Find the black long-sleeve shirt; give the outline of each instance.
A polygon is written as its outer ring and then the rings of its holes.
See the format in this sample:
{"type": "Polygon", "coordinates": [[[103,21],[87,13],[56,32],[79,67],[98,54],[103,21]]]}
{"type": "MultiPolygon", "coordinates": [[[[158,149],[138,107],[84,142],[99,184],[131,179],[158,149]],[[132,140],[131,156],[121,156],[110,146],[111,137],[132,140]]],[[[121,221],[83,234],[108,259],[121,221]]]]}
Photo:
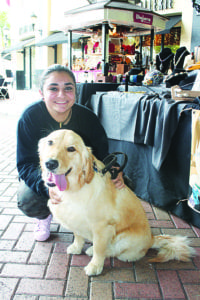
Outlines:
{"type": "MultiPolygon", "coordinates": [[[[59,129],[59,123],[52,118],[47,109],[44,101],[39,101],[27,108],[19,120],[17,130],[17,167],[19,176],[32,190],[41,195],[48,196],[48,191],[41,178],[41,172],[39,164],[38,145],[39,140],[54,131],[59,129]]],[[[68,129],[72,130],[81,136],[86,145],[92,148],[93,153],[98,159],[103,160],[108,154],[108,143],[105,131],[95,114],[87,108],[81,105],[75,103],[72,108],[72,115],[70,120],[67,125],[63,125],[61,129],[68,129]]]]}

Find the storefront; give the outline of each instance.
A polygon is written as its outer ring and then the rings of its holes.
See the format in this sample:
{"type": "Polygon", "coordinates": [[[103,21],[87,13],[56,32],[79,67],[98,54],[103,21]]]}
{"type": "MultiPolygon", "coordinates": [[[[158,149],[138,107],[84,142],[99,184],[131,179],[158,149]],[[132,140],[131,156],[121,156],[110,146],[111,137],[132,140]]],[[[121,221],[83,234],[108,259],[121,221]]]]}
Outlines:
{"type": "Polygon", "coordinates": [[[69,55],[68,62],[69,67],[75,72],[78,82],[80,76],[84,76],[90,80],[96,81],[97,74],[99,73],[105,76],[109,73],[114,74],[124,73],[133,67],[142,64],[142,48],[141,37],[146,34],[150,33],[151,37],[151,47],[149,55],[148,63],[152,60],[154,32],[165,29],[165,24],[168,19],[159,15],[154,12],[126,2],[120,1],[105,1],[85,6],[76,10],[68,11],[65,15],[64,31],[68,34],[69,55]],[[81,57],[73,57],[70,50],[72,37],[75,32],[81,33],[83,37],[81,40],[80,47],[82,51],[81,57]],[[84,35],[90,37],[84,39],[84,35]]]}
{"type": "Polygon", "coordinates": [[[17,62],[17,68],[15,76],[16,80],[16,88],[20,90],[27,89],[31,89],[32,87],[32,75],[31,75],[34,71],[34,48],[35,38],[31,38],[20,42],[13,46],[2,51],[1,55],[4,56],[12,53],[12,60],[17,62]]]}

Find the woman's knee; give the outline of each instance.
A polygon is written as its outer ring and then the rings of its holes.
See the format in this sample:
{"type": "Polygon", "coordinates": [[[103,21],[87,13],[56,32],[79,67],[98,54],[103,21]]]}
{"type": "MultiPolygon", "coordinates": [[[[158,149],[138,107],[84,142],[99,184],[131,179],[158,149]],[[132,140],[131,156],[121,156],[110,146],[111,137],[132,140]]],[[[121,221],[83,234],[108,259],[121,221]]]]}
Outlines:
{"type": "Polygon", "coordinates": [[[34,217],[39,219],[43,219],[47,217],[50,213],[48,206],[47,208],[47,203],[48,199],[42,196],[37,195],[34,191],[32,191],[22,180],[19,185],[19,187],[17,197],[17,204],[19,209],[26,215],[30,217],[34,217]]]}

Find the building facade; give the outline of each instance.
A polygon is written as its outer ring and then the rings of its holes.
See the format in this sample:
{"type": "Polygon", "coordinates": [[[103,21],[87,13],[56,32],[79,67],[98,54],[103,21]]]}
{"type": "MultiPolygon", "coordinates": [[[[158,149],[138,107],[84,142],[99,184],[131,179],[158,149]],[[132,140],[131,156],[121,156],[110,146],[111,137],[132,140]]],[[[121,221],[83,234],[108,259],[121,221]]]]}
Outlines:
{"type": "MultiPolygon", "coordinates": [[[[16,85],[17,89],[34,89],[38,88],[39,77],[42,71],[48,66],[54,63],[58,63],[66,65],[68,62],[68,36],[64,33],[65,21],[65,13],[70,10],[102,0],[91,1],[83,0],[75,0],[71,3],[64,0],[37,0],[33,1],[21,0],[10,0],[10,6],[9,10],[11,30],[10,34],[11,40],[11,47],[3,50],[3,53],[11,53],[11,57],[14,65],[14,71],[16,75],[16,85]]],[[[166,36],[171,34],[173,41],[177,47],[186,46],[190,52],[194,52],[194,47],[199,45],[200,37],[198,26],[200,16],[192,6],[192,0],[184,0],[184,6],[182,0],[136,0],[130,2],[144,8],[148,8],[170,19],[166,24],[166,28],[160,32],[154,32],[154,44],[155,48],[154,55],[156,54],[156,43],[162,46],[166,47],[166,36]]],[[[73,57],[81,57],[81,42],[78,35],[74,37],[73,44],[73,57]]],[[[143,36],[143,42],[148,39],[148,33],[143,36]]],[[[167,41],[169,42],[169,36],[167,41]]],[[[146,47],[144,42],[144,48],[146,47]]]]}

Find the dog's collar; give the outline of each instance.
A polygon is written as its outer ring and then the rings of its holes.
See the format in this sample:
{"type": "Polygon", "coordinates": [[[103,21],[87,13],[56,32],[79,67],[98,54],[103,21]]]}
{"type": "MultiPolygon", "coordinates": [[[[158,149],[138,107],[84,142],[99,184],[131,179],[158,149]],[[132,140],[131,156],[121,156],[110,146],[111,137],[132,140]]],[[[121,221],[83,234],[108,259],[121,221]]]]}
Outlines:
{"type": "Polygon", "coordinates": [[[93,170],[98,173],[101,173],[102,175],[102,171],[99,169],[98,168],[95,161],[93,163],[93,170]]]}
{"type": "Polygon", "coordinates": [[[114,164],[109,164],[104,167],[103,169],[99,169],[97,166],[95,160],[93,163],[93,168],[95,172],[99,173],[103,176],[104,176],[106,172],[110,171],[113,165],[114,164]]]}
{"type": "Polygon", "coordinates": [[[93,163],[93,170],[98,173],[99,173],[103,176],[108,170],[105,169],[107,168],[100,169],[98,168],[95,161],[93,163]]]}

